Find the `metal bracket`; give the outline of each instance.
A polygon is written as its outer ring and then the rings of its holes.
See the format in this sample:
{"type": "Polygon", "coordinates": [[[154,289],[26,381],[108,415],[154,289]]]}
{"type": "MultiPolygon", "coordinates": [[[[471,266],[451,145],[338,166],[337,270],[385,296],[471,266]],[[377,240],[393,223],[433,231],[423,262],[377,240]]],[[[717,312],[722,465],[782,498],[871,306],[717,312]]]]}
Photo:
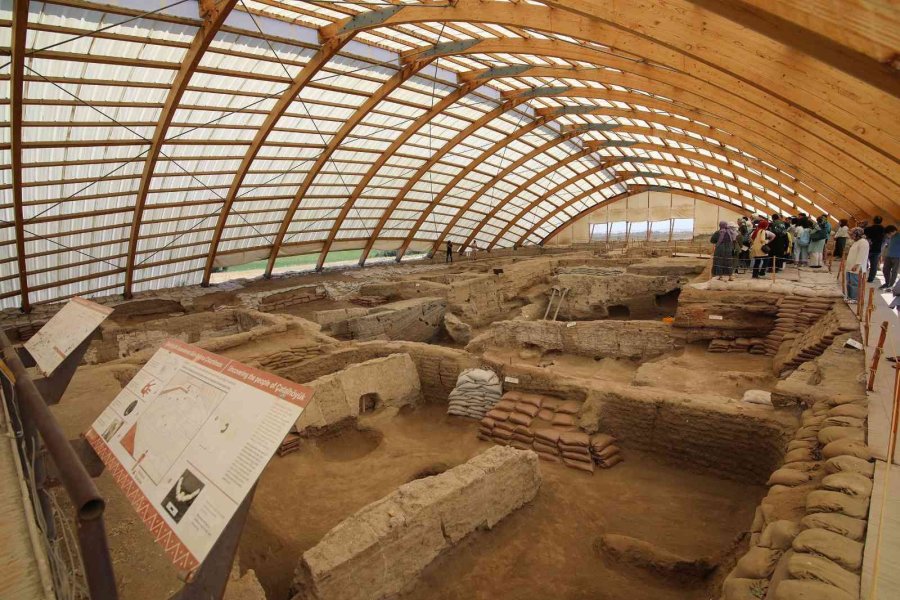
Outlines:
{"type": "Polygon", "coordinates": [[[232,567],[240,539],[256,489],[255,484],[236,511],[218,539],[201,565],[180,591],[171,596],[169,600],[220,600],[223,596],[230,577],[232,567]]]}

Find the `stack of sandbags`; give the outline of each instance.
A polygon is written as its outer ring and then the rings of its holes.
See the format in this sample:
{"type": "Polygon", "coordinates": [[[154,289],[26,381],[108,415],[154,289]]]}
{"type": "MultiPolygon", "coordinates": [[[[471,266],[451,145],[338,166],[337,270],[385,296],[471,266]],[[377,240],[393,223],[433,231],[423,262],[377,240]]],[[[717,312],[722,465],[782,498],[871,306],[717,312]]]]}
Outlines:
{"type": "Polygon", "coordinates": [[[577,415],[580,409],[581,405],[578,401],[566,401],[559,404],[555,411],[554,416],[551,422],[554,427],[563,430],[572,430],[576,429],[577,415]]]}
{"type": "Polygon", "coordinates": [[[591,440],[589,435],[580,431],[564,431],[559,434],[558,446],[560,450],[564,464],[570,467],[594,473],[594,465],[590,448],[591,444],[591,440]]]}
{"type": "Polygon", "coordinates": [[[560,431],[550,428],[542,428],[534,430],[534,437],[533,448],[541,459],[557,463],[561,462],[561,454],[558,446],[560,431]]]}
{"type": "Polygon", "coordinates": [[[478,435],[478,438],[487,441],[492,441],[493,431],[495,424],[495,420],[488,415],[481,419],[478,435]]]}
{"type": "Polygon", "coordinates": [[[449,396],[448,414],[478,419],[482,419],[489,410],[500,400],[502,392],[502,385],[498,376],[493,371],[482,369],[468,369],[461,372],[457,379],[456,386],[449,396]]]}
{"type": "Polygon", "coordinates": [[[600,433],[593,435],[590,439],[590,453],[594,463],[603,468],[611,468],[623,460],[619,447],[615,445],[615,438],[607,434],[600,433]]]}
{"type": "Polygon", "coordinates": [[[540,412],[542,401],[542,396],[531,394],[522,394],[520,400],[516,402],[510,415],[509,420],[517,425],[528,428],[540,412]]]}
{"type": "Polygon", "coordinates": [[[511,413],[496,408],[489,411],[486,416],[493,422],[492,426],[490,439],[496,443],[503,445],[509,445],[512,440],[516,425],[508,420],[511,413]]]}
{"type": "Polygon", "coordinates": [[[514,429],[509,445],[518,449],[525,450],[533,450],[534,434],[527,426],[517,425],[514,429]]]}

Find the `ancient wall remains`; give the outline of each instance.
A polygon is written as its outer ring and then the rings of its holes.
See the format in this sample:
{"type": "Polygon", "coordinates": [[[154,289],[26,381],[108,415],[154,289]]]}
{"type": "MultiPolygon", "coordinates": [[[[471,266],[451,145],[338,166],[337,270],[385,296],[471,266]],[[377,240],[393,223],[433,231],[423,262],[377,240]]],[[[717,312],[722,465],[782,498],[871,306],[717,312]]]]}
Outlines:
{"type": "Polygon", "coordinates": [[[293,583],[294,600],[377,600],[396,596],[414,584],[422,570],[476,529],[491,528],[508,515],[534,498],[541,484],[537,455],[532,452],[496,446],[465,463],[436,476],[416,480],[402,486],[384,498],[366,506],[329,531],[317,545],[304,553],[293,583]]]}
{"type": "Polygon", "coordinates": [[[308,382],[314,393],[312,400],[300,416],[295,427],[298,432],[310,433],[336,425],[346,420],[358,417],[361,410],[414,405],[421,401],[421,386],[412,359],[406,354],[394,354],[348,366],[344,369],[308,382]],[[364,395],[374,403],[367,407],[363,399],[364,395]]]}
{"type": "Polygon", "coordinates": [[[421,298],[396,302],[370,309],[367,315],[349,318],[347,322],[348,335],[352,339],[364,341],[377,339],[390,340],[429,341],[439,333],[446,307],[446,301],[441,298],[421,298]]]}
{"type": "Polygon", "coordinates": [[[668,324],[651,321],[595,321],[573,322],[533,321],[504,321],[494,323],[488,331],[475,338],[467,347],[470,352],[479,353],[490,347],[533,347],[543,351],[556,351],[574,355],[601,358],[650,359],[673,351],[684,345],[681,335],[668,324]]]}
{"type": "Polygon", "coordinates": [[[296,305],[303,304],[326,298],[327,294],[324,286],[317,284],[303,285],[274,293],[266,292],[251,294],[240,294],[239,297],[244,305],[265,312],[271,312],[285,309],[296,305]]]}
{"type": "Polygon", "coordinates": [[[653,318],[660,310],[655,298],[680,289],[683,283],[679,278],[663,276],[648,276],[626,273],[624,269],[616,269],[589,267],[561,267],[555,281],[560,288],[567,289],[565,298],[560,307],[559,316],[567,320],[581,320],[602,319],[610,316],[609,308],[613,306],[622,306],[627,307],[630,318],[653,318]]]}
{"type": "Polygon", "coordinates": [[[689,285],[683,289],[679,297],[674,323],[675,328],[683,330],[687,341],[746,338],[764,338],[774,329],[778,311],[778,305],[783,295],[775,293],[740,290],[711,290],[689,285]]]}

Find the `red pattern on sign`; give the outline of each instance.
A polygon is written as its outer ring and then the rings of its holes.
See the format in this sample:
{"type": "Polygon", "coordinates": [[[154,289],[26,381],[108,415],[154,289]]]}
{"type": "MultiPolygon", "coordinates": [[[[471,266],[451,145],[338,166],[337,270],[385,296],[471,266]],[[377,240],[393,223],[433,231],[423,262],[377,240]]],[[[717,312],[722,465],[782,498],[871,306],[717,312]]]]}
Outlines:
{"type": "Polygon", "coordinates": [[[185,547],[172,529],[163,519],[154,506],[140,489],[130,474],[118,460],[105,442],[92,428],[86,433],[86,438],[108,469],[110,474],[131,503],[136,512],[154,536],[157,543],[161,546],[177,568],[184,570],[190,575],[198,568],[200,563],[192,553],[185,547]]]}

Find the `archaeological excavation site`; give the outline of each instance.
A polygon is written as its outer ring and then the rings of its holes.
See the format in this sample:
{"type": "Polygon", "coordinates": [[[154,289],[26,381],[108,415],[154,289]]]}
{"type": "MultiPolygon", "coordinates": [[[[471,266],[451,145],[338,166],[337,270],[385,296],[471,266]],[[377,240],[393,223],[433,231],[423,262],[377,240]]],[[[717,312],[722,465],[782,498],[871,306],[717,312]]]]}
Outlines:
{"type": "Polygon", "coordinates": [[[0,0],[2,100],[0,170],[0,600],[897,600],[900,596],[900,468],[896,453],[900,415],[900,79],[900,11],[894,2],[831,2],[524,0],[0,0]]]}

